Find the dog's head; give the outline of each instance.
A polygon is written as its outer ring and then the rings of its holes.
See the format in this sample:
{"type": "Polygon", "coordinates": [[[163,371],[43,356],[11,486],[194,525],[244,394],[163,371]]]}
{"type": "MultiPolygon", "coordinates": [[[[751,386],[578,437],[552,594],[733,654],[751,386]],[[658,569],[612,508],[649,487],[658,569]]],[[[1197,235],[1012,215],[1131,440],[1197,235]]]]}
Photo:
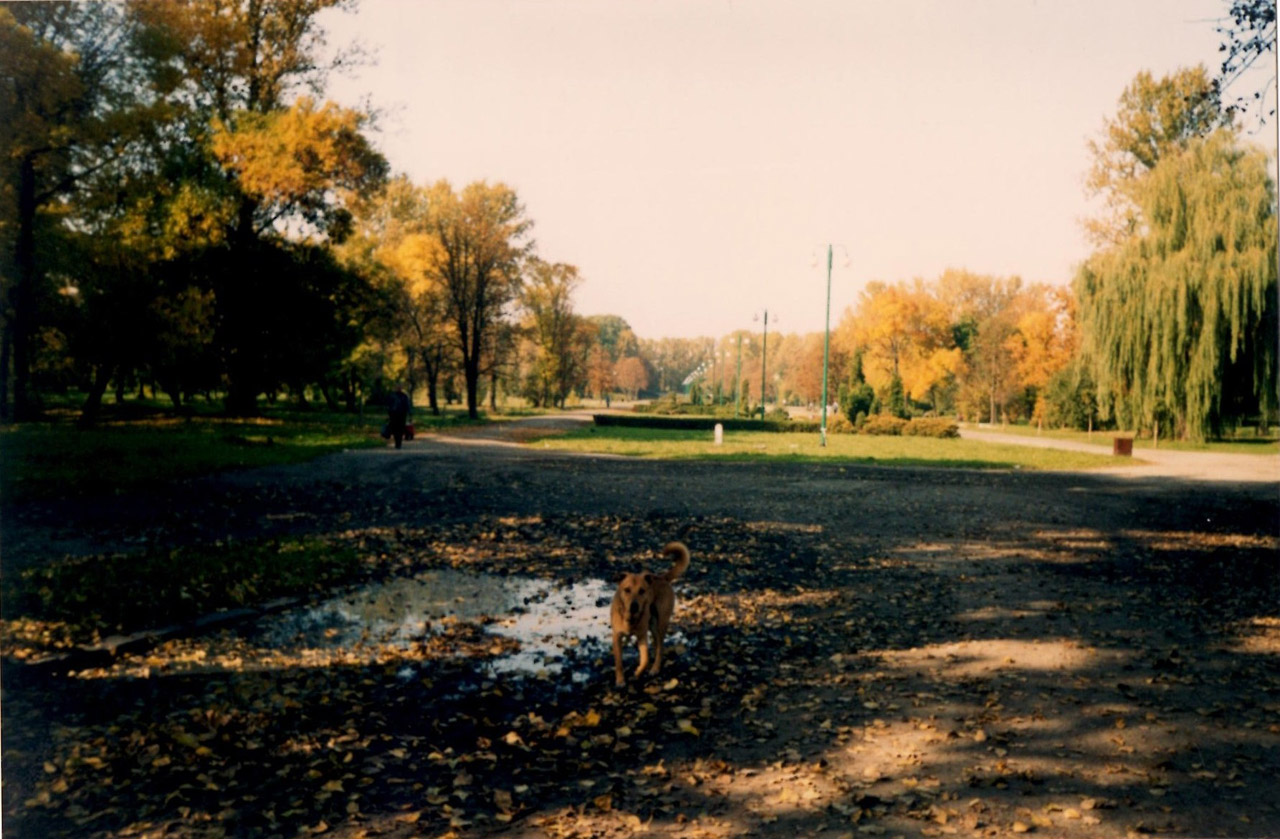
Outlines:
{"type": "Polygon", "coordinates": [[[653,598],[654,585],[654,575],[650,573],[625,573],[619,580],[618,593],[621,599],[624,613],[627,617],[628,621],[634,624],[646,618],[648,610],[653,598]]]}

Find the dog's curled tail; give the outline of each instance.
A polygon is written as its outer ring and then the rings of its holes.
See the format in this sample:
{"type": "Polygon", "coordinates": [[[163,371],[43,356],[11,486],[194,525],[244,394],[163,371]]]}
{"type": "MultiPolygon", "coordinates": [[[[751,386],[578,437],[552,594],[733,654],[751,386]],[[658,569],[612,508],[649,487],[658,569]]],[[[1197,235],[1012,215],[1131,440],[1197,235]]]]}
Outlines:
{"type": "Polygon", "coordinates": [[[662,551],[663,556],[672,556],[676,559],[675,563],[662,577],[671,583],[682,576],[690,564],[690,551],[682,542],[674,541],[667,544],[662,551]]]}

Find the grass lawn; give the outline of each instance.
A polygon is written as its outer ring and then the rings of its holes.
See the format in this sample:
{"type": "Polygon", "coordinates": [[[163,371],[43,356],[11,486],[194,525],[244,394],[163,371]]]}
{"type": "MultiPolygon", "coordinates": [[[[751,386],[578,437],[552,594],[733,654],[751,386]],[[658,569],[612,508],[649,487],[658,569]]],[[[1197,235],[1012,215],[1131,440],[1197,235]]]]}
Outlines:
{"type": "MultiPolygon", "coordinates": [[[[128,420],[111,416],[95,428],[78,429],[71,412],[48,421],[0,427],[0,496],[5,502],[123,492],[169,480],[233,469],[296,463],[341,450],[386,445],[378,434],[384,419],[381,411],[370,411],[364,416],[323,411],[267,410],[262,417],[233,419],[215,415],[175,416],[161,409],[130,413],[128,420]]],[[[466,424],[465,413],[447,412],[436,418],[421,410],[414,414],[415,427],[422,432],[441,425],[466,424]]]]}
{"type": "MultiPolygon", "coordinates": [[[[1199,443],[1162,438],[1157,448],[1150,437],[1134,438],[1134,449],[1152,449],[1265,455],[1280,453],[1280,436],[1273,430],[1260,436],[1251,428],[1238,430],[1234,435],[1221,440],[1213,440],[1199,443]]],[[[1110,446],[1114,437],[1134,437],[1133,431],[1094,431],[1091,437],[1088,432],[1064,429],[1046,429],[1039,432],[1035,426],[1017,424],[1003,425],[977,425],[967,422],[962,428],[1006,434],[1054,439],[1059,439],[1104,446],[1110,446]]]]}
{"type": "Polygon", "coordinates": [[[193,418],[188,420],[159,417],[86,429],[64,422],[34,423],[0,428],[0,488],[6,501],[95,494],[129,490],[166,480],[237,468],[293,463],[343,449],[382,444],[376,424],[368,423],[270,418],[238,419],[193,418]]]}
{"type": "Polygon", "coordinates": [[[2,581],[5,654],[95,641],[107,634],[160,626],[224,608],[251,605],[279,596],[302,594],[353,581],[360,573],[361,563],[354,549],[316,539],[289,539],[277,541],[226,543],[123,555],[69,559],[26,570],[2,581]]]}
{"type": "Polygon", "coordinates": [[[821,447],[819,435],[813,433],[725,432],[723,446],[713,445],[711,432],[592,426],[563,436],[551,437],[529,443],[534,447],[661,459],[698,459],[736,461],[768,457],[801,462],[847,462],[894,466],[922,466],[993,469],[1074,470],[1116,465],[1114,457],[958,439],[829,434],[827,447],[821,447]]]}

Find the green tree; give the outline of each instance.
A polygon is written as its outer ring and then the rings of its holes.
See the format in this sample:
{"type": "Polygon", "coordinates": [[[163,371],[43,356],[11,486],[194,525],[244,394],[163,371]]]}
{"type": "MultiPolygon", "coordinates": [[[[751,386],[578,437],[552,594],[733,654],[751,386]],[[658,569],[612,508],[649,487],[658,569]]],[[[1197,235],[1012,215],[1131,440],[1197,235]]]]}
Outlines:
{"type": "Polygon", "coordinates": [[[638,341],[633,331],[625,319],[616,315],[594,315],[587,318],[595,329],[596,343],[606,351],[611,362],[616,362],[623,356],[636,354],[638,350],[638,341]]]}
{"type": "Polygon", "coordinates": [[[1166,155],[1151,171],[1131,185],[1143,225],[1122,243],[1094,254],[1081,268],[1075,283],[1084,340],[1103,417],[1114,416],[1125,427],[1140,426],[1197,440],[1217,434],[1252,414],[1275,410],[1277,371],[1277,287],[1275,193],[1264,152],[1239,145],[1233,132],[1224,128],[1203,139],[1192,140],[1183,151],[1166,155]]]}
{"type": "Polygon", "coordinates": [[[551,264],[535,258],[530,261],[522,293],[521,304],[526,314],[526,331],[536,349],[533,374],[535,402],[541,405],[554,403],[562,406],[573,389],[585,385],[589,346],[586,325],[573,310],[572,294],[581,281],[576,267],[560,263],[551,264]]]}
{"type": "Polygon", "coordinates": [[[998,421],[1001,410],[1007,411],[1015,407],[1017,391],[1016,361],[1008,340],[1016,333],[1018,322],[1027,309],[1028,296],[1019,277],[1002,278],[949,269],[938,280],[938,293],[950,312],[947,329],[962,349],[962,363],[958,365],[958,401],[963,415],[986,416],[992,424],[998,421]]]}
{"type": "MultiPolygon", "coordinates": [[[[211,255],[205,264],[245,268],[238,277],[226,277],[217,296],[220,341],[228,379],[227,408],[234,413],[253,413],[263,376],[246,360],[262,347],[264,337],[253,332],[261,319],[253,289],[239,287],[258,275],[251,258],[265,254],[274,260],[284,252],[286,268],[296,258],[308,264],[315,255],[286,244],[288,240],[339,241],[349,233],[351,195],[375,189],[386,177],[386,163],[364,138],[368,115],[314,100],[333,70],[353,61],[352,50],[332,50],[325,42],[320,13],[333,7],[352,8],[346,0],[133,0],[126,7],[139,32],[135,42],[149,73],[152,95],[168,108],[171,116],[156,140],[180,187],[158,190],[147,215],[176,230],[211,225],[207,246],[230,248],[229,257],[211,255]]],[[[323,318],[313,326],[324,335],[330,326],[326,313],[300,303],[291,314],[295,321],[312,313],[323,318]]],[[[274,359],[303,358],[287,346],[271,347],[274,359]]]]}
{"type": "Polygon", "coordinates": [[[0,160],[4,161],[0,183],[0,275],[3,279],[3,346],[0,352],[0,414],[9,412],[8,387],[12,375],[14,416],[29,417],[36,406],[29,388],[35,335],[50,324],[61,301],[50,268],[69,231],[64,221],[78,212],[82,194],[96,186],[118,191],[130,150],[139,142],[148,109],[139,103],[137,69],[128,49],[131,32],[118,6],[110,4],[34,3],[0,6],[0,160]]]}
{"type": "Polygon", "coordinates": [[[866,381],[863,370],[863,351],[857,350],[851,356],[849,381],[841,386],[839,400],[841,411],[848,420],[852,422],[860,415],[870,415],[875,399],[874,391],[866,381]]]}
{"type": "Polygon", "coordinates": [[[355,202],[353,234],[336,248],[344,261],[358,270],[369,274],[385,300],[378,319],[385,322],[386,337],[398,345],[404,356],[405,377],[412,388],[419,367],[425,372],[429,410],[438,415],[440,382],[455,365],[455,340],[450,328],[446,295],[433,269],[441,247],[429,229],[429,190],[413,185],[405,176],[397,176],[380,191],[355,202]]]}
{"type": "Polygon", "coordinates": [[[1218,89],[1203,65],[1192,68],[1183,68],[1158,80],[1146,71],[1140,72],[1120,96],[1116,115],[1105,121],[1101,137],[1088,143],[1094,161],[1086,179],[1087,192],[1104,200],[1104,210],[1098,217],[1086,221],[1085,230],[1098,245],[1116,244],[1134,233],[1139,223],[1134,185],[1167,155],[1185,149],[1190,142],[1228,124],[1230,120],[1220,107],[1218,89]]]}
{"type": "Polygon", "coordinates": [[[905,419],[910,417],[905,391],[901,377],[895,373],[890,379],[881,398],[882,407],[884,412],[893,416],[905,419]]]}
{"type": "Polygon", "coordinates": [[[427,267],[427,276],[440,286],[461,361],[468,412],[472,418],[478,417],[478,384],[487,357],[492,368],[501,357],[492,333],[503,319],[506,307],[518,297],[521,286],[523,261],[532,254],[532,242],[527,238],[532,224],[514,190],[502,184],[472,183],[458,194],[447,181],[441,180],[428,189],[426,229],[437,243],[427,267]]]}

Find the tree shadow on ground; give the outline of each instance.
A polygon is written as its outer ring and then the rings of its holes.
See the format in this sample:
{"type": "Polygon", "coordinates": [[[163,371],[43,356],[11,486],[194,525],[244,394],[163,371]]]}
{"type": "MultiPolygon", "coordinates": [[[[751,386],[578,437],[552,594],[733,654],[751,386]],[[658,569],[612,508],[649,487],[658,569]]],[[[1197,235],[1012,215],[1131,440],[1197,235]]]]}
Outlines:
{"type": "Polygon", "coordinates": [[[1271,787],[1280,768],[1276,542],[1262,518],[1164,510],[1156,505],[1120,522],[1047,521],[1006,514],[1002,532],[962,532],[950,523],[867,535],[817,524],[702,516],[509,516],[414,529],[365,529],[350,535],[363,549],[413,569],[445,566],[493,573],[602,578],[642,563],[672,534],[696,545],[677,620],[688,640],[662,675],[615,691],[602,645],[585,645],[562,676],[513,680],[484,674],[491,643],[479,627],[461,627],[451,650],[373,651],[369,662],[269,663],[228,635],[168,645],[105,670],[49,679],[5,673],[5,816],[15,835],[424,835],[504,833],[560,835],[934,835],[1033,831],[1090,837],[1169,832],[1248,836],[1280,833],[1271,787]]]}

